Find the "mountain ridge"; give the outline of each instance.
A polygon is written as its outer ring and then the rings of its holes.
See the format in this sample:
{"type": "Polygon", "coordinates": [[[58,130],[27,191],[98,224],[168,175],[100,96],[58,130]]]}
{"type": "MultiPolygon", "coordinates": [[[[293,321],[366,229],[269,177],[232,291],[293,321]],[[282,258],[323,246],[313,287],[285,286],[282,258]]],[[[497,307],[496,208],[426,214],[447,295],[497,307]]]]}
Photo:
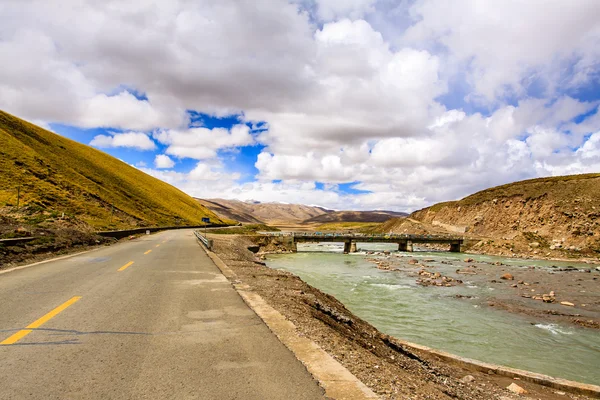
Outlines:
{"type": "Polygon", "coordinates": [[[331,210],[320,206],[273,202],[265,202],[222,199],[197,199],[199,202],[224,218],[234,219],[244,223],[285,223],[310,224],[336,222],[382,222],[395,217],[409,215],[404,213],[380,210],[368,211],[341,211],[331,210]]]}
{"type": "Polygon", "coordinates": [[[434,233],[445,232],[489,239],[480,241],[473,250],[497,254],[508,254],[512,253],[551,256],[575,256],[581,253],[595,254],[600,251],[600,174],[581,174],[531,179],[502,185],[479,191],[460,200],[439,203],[414,212],[406,219],[389,221],[378,229],[383,232],[393,232],[400,233],[412,230],[434,233]]]}

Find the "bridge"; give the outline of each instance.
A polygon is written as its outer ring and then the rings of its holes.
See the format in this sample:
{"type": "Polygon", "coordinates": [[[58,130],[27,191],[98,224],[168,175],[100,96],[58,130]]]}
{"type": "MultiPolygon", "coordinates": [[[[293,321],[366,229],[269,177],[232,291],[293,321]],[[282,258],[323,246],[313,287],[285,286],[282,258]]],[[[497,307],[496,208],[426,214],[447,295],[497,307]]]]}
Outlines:
{"type": "Polygon", "coordinates": [[[449,252],[459,252],[463,242],[463,238],[440,235],[391,234],[364,234],[356,233],[352,234],[311,232],[259,232],[261,235],[270,237],[277,238],[279,242],[285,245],[295,252],[297,251],[297,243],[318,242],[333,242],[344,243],[344,253],[352,253],[357,251],[357,243],[394,243],[398,244],[398,251],[413,252],[413,244],[449,244],[449,252]]]}

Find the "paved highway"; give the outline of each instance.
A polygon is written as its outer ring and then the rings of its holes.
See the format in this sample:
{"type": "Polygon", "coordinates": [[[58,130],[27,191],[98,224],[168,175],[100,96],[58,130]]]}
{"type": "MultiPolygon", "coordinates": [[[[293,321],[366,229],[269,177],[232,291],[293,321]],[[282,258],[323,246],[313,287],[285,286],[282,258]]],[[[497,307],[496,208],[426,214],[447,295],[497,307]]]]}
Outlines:
{"type": "Polygon", "coordinates": [[[0,399],[323,399],[323,392],[305,369],[247,306],[196,242],[191,230],[163,232],[69,258],[6,273],[0,275],[0,399]]]}

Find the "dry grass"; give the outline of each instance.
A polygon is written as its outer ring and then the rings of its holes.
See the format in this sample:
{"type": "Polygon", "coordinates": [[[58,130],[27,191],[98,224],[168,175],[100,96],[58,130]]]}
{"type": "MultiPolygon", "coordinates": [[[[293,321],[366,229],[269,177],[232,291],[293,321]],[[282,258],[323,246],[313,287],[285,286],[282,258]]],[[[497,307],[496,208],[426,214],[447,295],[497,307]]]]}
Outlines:
{"type": "Polygon", "coordinates": [[[96,229],[113,229],[137,226],[200,224],[202,217],[209,217],[212,222],[223,222],[215,214],[178,189],[144,173],[129,165],[105,153],[42,129],[0,110],[0,201],[0,210],[19,219],[25,219],[29,224],[62,217],[62,213],[85,223],[96,229]],[[16,209],[17,189],[20,185],[21,191],[20,210],[16,209]]]}
{"type": "Polygon", "coordinates": [[[558,204],[565,203],[569,203],[579,197],[583,199],[600,198],[600,173],[587,174],[561,176],[532,179],[503,185],[484,190],[468,196],[461,200],[439,203],[428,208],[432,211],[438,211],[447,206],[467,206],[504,198],[518,196],[522,197],[527,200],[539,198],[546,195],[558,204]]]}

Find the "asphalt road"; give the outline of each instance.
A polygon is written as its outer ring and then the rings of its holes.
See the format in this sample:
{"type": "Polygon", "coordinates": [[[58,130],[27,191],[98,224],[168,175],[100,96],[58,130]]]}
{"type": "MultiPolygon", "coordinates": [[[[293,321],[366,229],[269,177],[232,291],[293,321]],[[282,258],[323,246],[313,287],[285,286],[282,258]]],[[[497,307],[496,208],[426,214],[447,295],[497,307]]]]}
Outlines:
{"type": "Polygon", "coordinates": [[[302,365],[247,306],[196,242],[191,230],[163,232],[80,255],[0,275],[0,399],[290,399],[323,399],[323,392],[302,365]]]}

